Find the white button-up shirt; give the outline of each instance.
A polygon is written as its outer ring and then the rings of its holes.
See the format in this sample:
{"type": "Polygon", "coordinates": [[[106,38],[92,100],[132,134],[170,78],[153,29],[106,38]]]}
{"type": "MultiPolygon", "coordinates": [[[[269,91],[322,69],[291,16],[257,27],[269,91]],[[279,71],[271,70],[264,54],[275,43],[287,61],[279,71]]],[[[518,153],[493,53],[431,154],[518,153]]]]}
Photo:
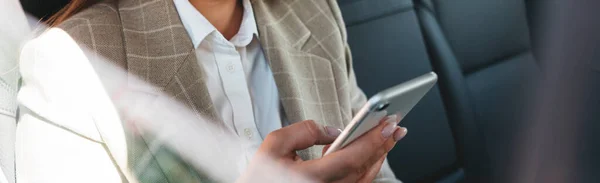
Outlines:
{"type": "Polygon", "coordinates": [[[253,11],[249,0],[243,0],[244,9],[242,22],[239,31],[231,40],[227,40],[205,17],[186,0],[174,0],[179,16],[194,45],[198,62],[206,73],[205,81],[213,103],[217,112],[228,126],[241,138],[246,138],[249,143],[244,144],[245,153],[241,153],[238,169],[240,172],[244,170],[248,162],[255,153],[267,134],[282,127],[280,107],[277,88],[272,73],[266,60],[258,38],[258,33],[253,11]]]}

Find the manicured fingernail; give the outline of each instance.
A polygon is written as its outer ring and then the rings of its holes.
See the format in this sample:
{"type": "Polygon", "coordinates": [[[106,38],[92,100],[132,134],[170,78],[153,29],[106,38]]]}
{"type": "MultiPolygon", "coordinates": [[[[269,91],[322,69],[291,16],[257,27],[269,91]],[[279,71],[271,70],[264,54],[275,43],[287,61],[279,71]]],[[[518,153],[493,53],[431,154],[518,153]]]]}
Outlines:
{"type": "Polygon", "coordinates": [[[340,135],[342,131],[341,130],[341,129],[329,126],[326,126],[325,129],[326,132],[329,136],[336,137],[340,135]]]}
{"type": "Polygon", "coordinates": [[[406,136],[407,132],[407,128],[403,127],[401,127],[399,131],[398,129],[398,132],[394,134],[394,140],[397,141],[401,140],[402,138],[406,136]]]}
{"type": "Polygon", "coordinates": [[[395,114],[397,117],[397,123],[398,123],[402,120],[403,116],[402,112],[399,112],[395,114]]]}
{"type": "Polygon", "coordinates": [[[385,121],[385,122],[390,123],[396,123],[398,122],[398,118],[397,120],[398,116],[395,114],[393,115],[389,115],[385,121]]]}
{"type": "Polygon", "coordinates": [[[386,139],[390,137],[394,132],[396,128],[396,123],[394,122],[385,122],[387,123],[383,130],[382,131],[382,136],[386,139]]]}

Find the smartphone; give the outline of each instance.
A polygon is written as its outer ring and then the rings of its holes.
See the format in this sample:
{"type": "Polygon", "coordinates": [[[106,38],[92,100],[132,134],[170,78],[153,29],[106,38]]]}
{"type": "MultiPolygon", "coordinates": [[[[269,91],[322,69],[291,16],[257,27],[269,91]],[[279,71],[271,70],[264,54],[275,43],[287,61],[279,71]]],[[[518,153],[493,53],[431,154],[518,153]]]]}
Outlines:
{"type": "Polygon", "coordinates": [[[342,148],[371,129],[378,125],[381,119],[387,115],[398,114],[404,118],[410,111],[437,82],[437,75],[433,72],[423,75],[382,91],[370,98],[354,117],[349,124],[336,139],[325,153],[324,156],[342,148]]]}

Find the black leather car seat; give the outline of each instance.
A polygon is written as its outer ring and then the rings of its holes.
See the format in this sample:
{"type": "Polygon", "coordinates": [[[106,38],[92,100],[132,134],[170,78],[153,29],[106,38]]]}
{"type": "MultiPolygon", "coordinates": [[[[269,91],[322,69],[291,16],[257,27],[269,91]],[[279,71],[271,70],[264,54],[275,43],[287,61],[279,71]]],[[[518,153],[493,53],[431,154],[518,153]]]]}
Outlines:
{"type": "Polygon", "coordinates": [[[532,53],[530,35],[525,2],[521,0],[478,1],[417,0],[417,10],[432,59],[434,69],[440,76],[440,86],[452,128],[457,139],[460,161],[464,162],[467,182],[487,182],[494,181],[501,182],[506,173],[507,163],[514,160],[512,156],[516,148],[515,138],[522,128],[528,108],[531,89],[541,72],[538,63],[532,53]]]}
{"type": "MultiPolygon", "coordinates": [[[[408,0],[338,0],[348,32],[348,40],[354,60],[354,68],[359,85],[369,97],[382,90],[431,71],[432,69],[412,1],[408,0]]],[[[461,172],[456,161],[456,152],[453,139],[438,87],[436,85],[406,117],[400,124],[409,128],[409,135],[397,144],[388,156],[389,163],[398,178],[405,182],[431,182],[443,180],[450,182],[455,182],[461,178],[461,172]]]]}

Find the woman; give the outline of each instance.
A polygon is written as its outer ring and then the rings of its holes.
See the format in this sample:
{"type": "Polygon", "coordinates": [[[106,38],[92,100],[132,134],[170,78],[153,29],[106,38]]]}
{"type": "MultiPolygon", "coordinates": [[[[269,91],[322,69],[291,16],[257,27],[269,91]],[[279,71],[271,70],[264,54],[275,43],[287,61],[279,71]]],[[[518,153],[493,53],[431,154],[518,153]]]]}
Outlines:
{"type": "Polygon", "coordinates": [[[110,0],[101,2],[74,0],[50,20],[54,27],[25,47],[22,54],[21,68],[24,84],[19,97],[24,113],[18,126],[17,178],[24,182],[209,182],[216,181],[233,182],[283,181],[338,182],[397,182],[385,160],[385,155],[406,133],[406,129],[395,126],[399,119],[394,115],[383,118],[381,124],[345,148],[322,158],[323,146],[331,143],[354,114],[365,102],[365,96],[356,84],[346,41],[346,33],[336,0],[173,0],[110,0]],[[93,61],[102,56],[124,72],[108,72],[102,62],[93,61]],[[73,48],[76,44],[93,52],[87,55],[73,48]]]}

